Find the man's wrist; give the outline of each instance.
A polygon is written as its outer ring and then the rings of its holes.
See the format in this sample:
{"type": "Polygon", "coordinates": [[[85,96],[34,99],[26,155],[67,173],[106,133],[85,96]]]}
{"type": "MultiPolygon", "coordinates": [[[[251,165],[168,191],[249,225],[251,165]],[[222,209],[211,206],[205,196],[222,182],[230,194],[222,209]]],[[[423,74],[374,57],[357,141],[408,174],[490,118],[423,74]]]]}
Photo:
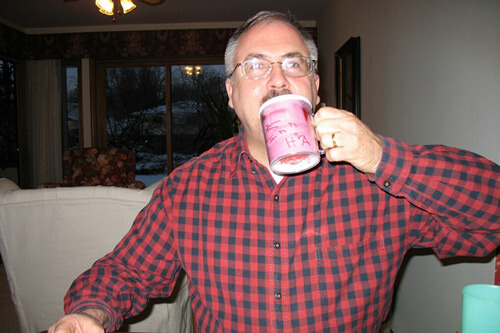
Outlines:
{"type": "Polygon", "coordinates": [[[92,317],[105,329],[107,329],[109,325],[109,318],[106,312],[102,310],[94,308],[90,308],[81,311],[82,314],[85,314],[92,317]]]}

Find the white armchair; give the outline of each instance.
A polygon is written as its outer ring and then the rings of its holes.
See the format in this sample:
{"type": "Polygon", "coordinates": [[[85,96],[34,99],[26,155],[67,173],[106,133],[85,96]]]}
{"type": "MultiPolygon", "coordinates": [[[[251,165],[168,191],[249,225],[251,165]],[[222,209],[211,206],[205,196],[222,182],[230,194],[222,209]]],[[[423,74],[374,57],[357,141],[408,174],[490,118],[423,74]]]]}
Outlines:
{"type": "MultiPolygon", "coordinates": [[[[45,330],[63,314],[63,297],[76,276],[92,265],[96,260],[112,250],[129,229],[136,215],[148,202],[157,184],[151,186],[143,190],[104,186],[92,186],[23,190],[6,178],[0,180],[0,248],[11,290],[23,333],[39,332],[45,330]]],[[[147,317],[127,326],[126,330],[141,332],[193,332],[192,313],[185,276],[180,282],[176,298],[153,305],[147,317]]]]}

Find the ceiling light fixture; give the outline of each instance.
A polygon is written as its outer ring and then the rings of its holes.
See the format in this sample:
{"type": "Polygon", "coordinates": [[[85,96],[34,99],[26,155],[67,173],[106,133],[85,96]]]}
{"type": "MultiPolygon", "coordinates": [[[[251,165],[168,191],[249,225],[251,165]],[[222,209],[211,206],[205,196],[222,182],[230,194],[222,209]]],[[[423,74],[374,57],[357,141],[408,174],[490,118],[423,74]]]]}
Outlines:
{"type": "Polygon", "coordinates": [[[113,16],[113,21],[115,21],[114,17],[115,13],[120,14],[126,14],[136,8],[136,5],[130,0],[96,0],[95,3],[98,8],[100,12],[106,15],[113,16]]]}

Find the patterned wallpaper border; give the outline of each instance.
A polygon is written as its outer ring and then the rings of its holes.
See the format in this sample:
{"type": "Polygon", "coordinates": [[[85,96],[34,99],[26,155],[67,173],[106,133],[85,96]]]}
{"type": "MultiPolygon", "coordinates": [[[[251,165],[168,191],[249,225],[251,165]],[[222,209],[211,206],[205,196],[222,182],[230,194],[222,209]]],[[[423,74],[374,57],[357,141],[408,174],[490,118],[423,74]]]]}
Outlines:
{"type": "MultiPolygon", "coordinates": [[[[62,59],[78,59],[83,58],[106,59],[137,58],[149,57],[153,58],[176,57],[223,57],[226,44],[234,29],[202,29],[180,30],[139,31],[123,32],[72,33],[62,34],[27,35],[0,23],[0,54],[19,60],[62,59]]],[[[316,40],[316,28],[308,29],[316,40]]]]}
{"type": "Polygon", "coordinates": [[[175,57],[222,56],[227,42],[234,29],[211,29],[122,32],[81,33],[61,34],[27,35],[5,26],[0,26],[0,53],[19,59],[73,59],[86,58],[105,59],[155,57],[175,57]]]}

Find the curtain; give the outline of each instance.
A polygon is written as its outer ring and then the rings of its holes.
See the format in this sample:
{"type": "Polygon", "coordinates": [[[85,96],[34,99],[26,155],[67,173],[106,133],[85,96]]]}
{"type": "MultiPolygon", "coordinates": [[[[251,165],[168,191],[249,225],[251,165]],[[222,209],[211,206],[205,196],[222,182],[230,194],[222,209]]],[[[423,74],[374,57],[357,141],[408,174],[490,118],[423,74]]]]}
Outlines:
{"type": "Polygon", "coordinates": [[[27,153],[26,157],[25,174],[28,178],[23,183],[25,187],[34,188],[42,182],[62,182],[62,155],[61,132],[61,66],[59,60],[35,60],[37,61],[26,61],[24,81],[25,106],[23,118],[24,122],[21,134],[25,143],[27,153]]]}

